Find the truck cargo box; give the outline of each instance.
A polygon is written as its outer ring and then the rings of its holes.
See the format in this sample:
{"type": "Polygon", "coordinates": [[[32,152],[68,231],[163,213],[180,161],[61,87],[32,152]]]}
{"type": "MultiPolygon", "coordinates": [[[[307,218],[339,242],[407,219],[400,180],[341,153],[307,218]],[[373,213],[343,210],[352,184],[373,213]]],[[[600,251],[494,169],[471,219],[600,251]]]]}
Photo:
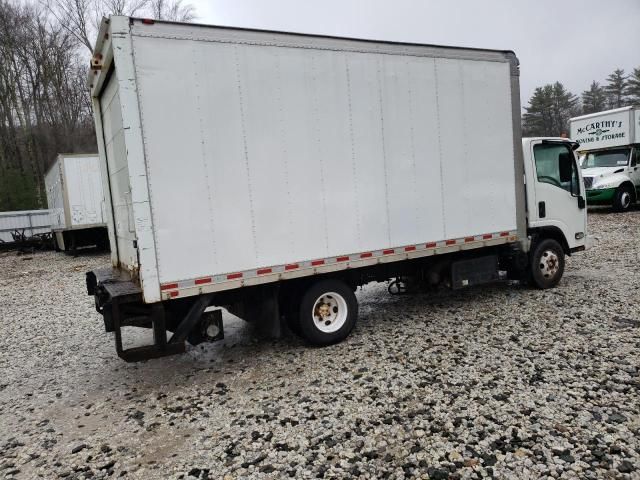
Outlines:
{"type": "Polygon", "coordinates": [[[616,109],[584,115],[570,119],[571,138],[580,144],[578,152],[636,144],[640,144],[640,107],[624,107],[616,109]]]}
{"type": "Polygon", "coordinates": [[[100,162],[99,156],[95,154],[59,154],[45,175],[45,185],[48,205],[52,212],[52,223],[51,227],[59,247],[64,250],[89,243],[89,244],[106,243],[103,239],[107,239],[106,222],[103,214],[104,200],[100,162]]]}
{"type": "Polygon", "coordinates": [[[90,77],[107,200],[113,266],[129,272],[141,286],[145,303],[373,264],[509,242],[525,236],[517,57],[511,52],[401,44],[172,23],[113,17],[101,27],[90,77]]]}

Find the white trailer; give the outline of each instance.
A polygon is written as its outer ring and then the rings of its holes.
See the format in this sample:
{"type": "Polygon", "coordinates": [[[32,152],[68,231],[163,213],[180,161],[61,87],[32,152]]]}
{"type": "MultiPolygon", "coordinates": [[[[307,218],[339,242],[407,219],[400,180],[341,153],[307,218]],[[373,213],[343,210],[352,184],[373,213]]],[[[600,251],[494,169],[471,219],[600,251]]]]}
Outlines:
{"type": "Polygon", "coordinates": [[[52,212],[52,230],[57,250],[74,250],[79,247],[93,245],[104,248],[108,245],[108,233],[103,211],[104,201],[100,163],[100,157],[96,154],[59,154],[54,162],[45,174],[45,183],[48,205],[52,212]]]}
{"type": "Polygon", "coordinates": [[[581,162],[586,190],[587,203],[597,205],[611,205],[617,211],[627,211],[634,202],[640,201],[640,107],[625,107],[596,113],[570,119],[571,137],[579,143],[578,151],[581,155],[581,162]]]}
{"type": "Polygon", "coordinates": [[[31,237],[38,234],[45,234],[51,232],[53,216],[53,210],[42,209],[40,210],[33,210],[11,211],[0,212],[0,244],[5,243],[9,244],[14,242],[14,235],[20,236],[31,237]]]}
{"type": "Polygon", "coordinates": [[[565,139],[530,139],[521,144],[518,63],[513,52],[392,43],[173,23],[114,16],[101,25],[89,77],[106,197],[112,267],[87,273],[88,294],[94,295],[108,331],[115,331],[117,353],[128,361],[183,351],[186,339],[193,343],[221,337],[220,315],[203,313],[212,306],[224,306],[241,317],[278,330],[281,316],[310,343],[325,344],[339,341],[349,333],[357,319],[356,286],[394,278],[393,289],[401,290],[420,284],[447,283],[454,288],[527,275],[540,287],[555,286],[562,275],[565,255],[584,248],[585,215],[582,183],[570,142],[565,139]],[[127,325],[154,328],[155,345],[122,350],[121,327],[127,325]]]}

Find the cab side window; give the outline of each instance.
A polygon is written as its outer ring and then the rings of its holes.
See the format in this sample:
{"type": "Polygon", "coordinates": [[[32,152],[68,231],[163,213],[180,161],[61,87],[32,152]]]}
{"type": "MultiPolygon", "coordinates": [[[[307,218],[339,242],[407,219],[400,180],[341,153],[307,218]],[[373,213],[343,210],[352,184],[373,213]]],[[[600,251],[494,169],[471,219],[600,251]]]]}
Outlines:
{"type": "Polygon", "coordinates": [[[630,166],[633,167],[639,164],[640,162],[640,148],[634,148],[634,152],[632,156],[630,166]]]}
{"type": "Polygon", "coordinates": [[[536,168],[537,178],[539,182],[549,184],[562,189],[574,195],[579,195],[579,179],[576,165],[573,157],[573,153],[567,145],[550,143],[548,144],[539,144],[534,146],[534,156],[536,168]]]}

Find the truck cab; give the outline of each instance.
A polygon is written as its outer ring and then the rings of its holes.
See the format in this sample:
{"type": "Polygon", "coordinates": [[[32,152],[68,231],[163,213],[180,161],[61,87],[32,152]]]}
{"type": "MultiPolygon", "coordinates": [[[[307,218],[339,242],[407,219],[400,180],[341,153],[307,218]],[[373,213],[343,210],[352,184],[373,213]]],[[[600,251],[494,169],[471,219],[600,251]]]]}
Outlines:
{"type": "Polygon", "coordinates": [[[611,205],[615,211],[626,211],[639,198],[640,180],[640,107],[623,107],[616,109],[594,113],[570,119],[571,138],[579,144],[578,150],[586,191],[586,201],[592,205],[611,205]]]}
{"type": "Polygon", "coordinates": [[[586,152],[579,158],[586,188],[586,199],[589,204],[598,205],[610,205],[617,211],[627,211],[632,204],[638,200],[640,189],[640,146],[626,146],[586,152]]]}
{"type": "MultiPolygon", "coordinates": [[[[575,153],[578,144],[565,138],[523,138],[522,143],[523,148],[527,211],[527,229],[529,241],[534,244],[540,239],[555,239],[562,247],[563,253],[569,255],[575,251],[585,250],[587,226],[585,190],[581,172],[575,153]]],[[[535,250],[535,245],[531,245],[530,249],[535,250]]]]}

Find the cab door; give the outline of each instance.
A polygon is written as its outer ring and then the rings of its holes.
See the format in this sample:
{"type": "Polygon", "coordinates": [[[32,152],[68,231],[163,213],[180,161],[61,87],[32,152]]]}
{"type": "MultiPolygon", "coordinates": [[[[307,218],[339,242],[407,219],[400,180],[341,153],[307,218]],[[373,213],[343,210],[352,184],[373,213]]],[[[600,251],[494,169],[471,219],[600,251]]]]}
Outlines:
{"type": "Polygon", "coordinates": [[[528,188],[529,200],[529,226],[534,227],[557,227],[563,232],[570,249],[584,246],[586,241],[586,207],[584,185],[572,148],[572,144],[566,141],[538,140],[531,142],[530,158],[532,163],[530,171],[534,174],[527,179],[528,186],[533,181],[533,189],[528,188]]]}

